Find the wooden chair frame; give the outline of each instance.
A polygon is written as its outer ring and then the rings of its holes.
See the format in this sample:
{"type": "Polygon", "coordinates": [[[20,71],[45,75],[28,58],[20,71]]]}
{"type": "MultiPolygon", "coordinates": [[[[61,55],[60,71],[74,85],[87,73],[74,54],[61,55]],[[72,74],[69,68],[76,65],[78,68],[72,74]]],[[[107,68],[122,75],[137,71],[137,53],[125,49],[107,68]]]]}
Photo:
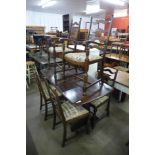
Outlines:
{"type": "MultiPolygon", "coordinates": [[[[71,65],[78,67],[82,67],[84,70],[84,75],[82,80],[84,81],[83,88],[83,92],[84,96],[86,94],[86,90],[95,84],[99,82],[101,82],[101,86],[103,83],[103,78],[100,79],[96,81],[88,86],[86,85],[89,83],[88,80],[88,73],[89,65],[94,63],[99,62],[100,65],[101,63],[101,66],[103,66],[104,62],[105,55],[107,51],[107,47],[109,39],[109,38],[111,31],[113,16],[112,14],[110,21],[111,20],[109,27],[107,39],[105,42],[105,44],[98,43],[93,41],[87,41],[86,43],[86,47],[84,52],[86,55],[85,61],[83,66],[81,66],[76,62],[70,62],[71,65]],[[97,45],[97,46],[100,50],[101,55],[99,55],[103,58],[101,59],[97,59],[99,60],[93,61],[91,62],[89,59],[89,54],[90,44],[94,44],[97,45]]],[[[69,53],[64,53],[63,56],[63,76],[65,79],[65,63],[69,61],[67,60],[66,59],[66,54],[67,54],[69,53]]],[[[103,67],[101,67],[100,66],[101,76],[102,78],[103,71],[103,67]]],[[[76,54],[75,52],[74,54],[76,54]]],[[[92,22],[92,19],[91,20],[92,22]]]]}
{"type": "Polygon", "coordinates": [[[63,126],[63,131],[62,146],[63,148],[65,145],[66,141],[70,139],[71,138],[73,137],[67,138],[67,125],[80,120],[82,119],[86,119],[86,130],[88,134],[89,130],[88,125],[89,117],[89,113],[86,115],[79,117],[77,117],[72,120],[67,121],[65,118],[62,107],[60,106],[64,103],[62,102],[64,101],[60,100],[60,96],[59,98],[58,95],[56,91],[56,88],[51,90],[50,92],[50,88],[48,83],[46,80],[46,83],[50,97],[51,102],[53,103],[54,109],[53,125],[53,129],[55,129],[55,126],[61,122],[58,122],[57,124],[56,119],[56,117],[57,115],[62,122],[63,126]]]}
{"type": "MultiPolygon", "coordinates": [[[[116,80],[116,79],[118,71],[119,70],[112,68],[108,67],[104,67],[106,68],[103,68],[103,74],[98,76],[103,76],[104,83],[105,83],[109,84],[109,82],[111,82],[110,85],[111,85],[113,88],[116,80]],[[111,71],[114,70],[116,71],[111,71]]],[[[110,102],[112,93],[110,93],[107,97],[107,99],[106,99],[97,106],[96,106],[91,103],[90,102],[90,107],[94,108],[93,109],[93,115],[92,120],[93,118],[92,123],[92,128],[94,128],[95,124],[96,115],[98,108],[107,103],[106,112],[108,113],[105,115],[109,116],[110,114],[110,102]]],[[[102,119],[104,115],[103,114],[101,118],[98,118],[98,120],[102,119]]],[[[102,98],[104,98],[103,96],[102,98]]]]}
{"type": "MultiPolygon", "coordinates": [[[[36,73],[36,79],[38,87],[40,94],[40,110],[42,110],[42,107],[45,106],[45,113],[44,120],[47,120],[47,117],[51,114],[48,114],[48,104],[49,104],[53,105],[51,106],[54,107],[53,103],[51,101],[49,97],[48,99],[43,88],[42,82],[40,78],[38,73],[36,73]],[[43,104],[43,100],[44,98],[44,103],[46,104],[43,104]]],[[[43,78],[43,82],[46,82],[44,80],[43,78]]],[[[54,109],[53,107],[53,111],[54,113],[54,109]]]]}

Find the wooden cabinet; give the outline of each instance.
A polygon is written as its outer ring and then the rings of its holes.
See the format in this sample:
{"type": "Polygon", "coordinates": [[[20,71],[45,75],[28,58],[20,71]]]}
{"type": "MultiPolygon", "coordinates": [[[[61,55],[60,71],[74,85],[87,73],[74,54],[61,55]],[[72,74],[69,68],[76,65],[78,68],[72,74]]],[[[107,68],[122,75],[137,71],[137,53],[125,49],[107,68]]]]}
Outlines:
{"type": "Polygon", "coordinates": [[[34,32],[38,34],[44,34],[45,32],[45,27],[43,26],[26,26],[26,31],[30,31],[34,32]]]}
{"type": "Polygon", "coordinates": [[[88,34],[88,29],[80,29],[80,32],[78,41],[83,41],[87,40],[88,34]]]}

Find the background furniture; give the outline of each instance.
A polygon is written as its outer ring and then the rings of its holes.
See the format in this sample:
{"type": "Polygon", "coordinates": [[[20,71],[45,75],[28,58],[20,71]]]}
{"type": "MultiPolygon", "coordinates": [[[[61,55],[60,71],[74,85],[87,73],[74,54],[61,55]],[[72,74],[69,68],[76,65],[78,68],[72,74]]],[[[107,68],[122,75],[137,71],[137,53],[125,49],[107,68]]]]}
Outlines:
{"type": "Polygon", "coordinates": [[[35,66],[35,62],[31,61],[26,61],[26,78],[28,79],[28,83],[30,86],[31,79],[35,78],[36,67],[35,66]]]}
{"type": "Polygon", "coordinates": [[[66,14],[62,16],[63,20],[63,31],[68,31],[69,33],[70,29],[70,28],[72,17],[70,14],[66,14]]]}
{"type": "Polygon", "coordinates": [[[28,31],[32,31],[36,33],[37,34],[44,34],[45,32],[45,27],[43,26],[26,26],[26,30],[28,31]]]}

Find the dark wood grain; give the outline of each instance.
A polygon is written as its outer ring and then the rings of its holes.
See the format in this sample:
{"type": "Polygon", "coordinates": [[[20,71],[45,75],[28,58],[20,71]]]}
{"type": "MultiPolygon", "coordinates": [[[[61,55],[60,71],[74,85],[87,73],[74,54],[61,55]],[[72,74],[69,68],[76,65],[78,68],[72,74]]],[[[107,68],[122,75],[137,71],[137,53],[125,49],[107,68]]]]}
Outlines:
{"type": "MultiPolygon", "coordinates": [[[[59,72],[57,76],[59,80],[58,79],[57,84],[56,86],[59,91],[63,94],[65,98],[69,100],[72,104],[78,105],[85,104],[97,99],[106,95],[108,95],[113,92],[113,88],[110,86],[104,83],[103,85],[100,85],[100,83],[98,83],[94,85],[89,88],[88,89],[85,95],[83,95],[83,81],[78,78],[74,77],[68,77],[66,75],[66,79],[64,80],[61,78],[62,76],[61,72],[60,74],[59,72]]],[[[55,85],[55,81],[54,76],[52,72],[52,70],[50,70],[43,73],[44,75],[50,83],[55,85]]],[[[96,79],[90,77],[87,79],[91,82],[95,81],[96,79]]],[[[67,75],[69,76],[73,71],[71,72],[70,70],[67,75]]]]}

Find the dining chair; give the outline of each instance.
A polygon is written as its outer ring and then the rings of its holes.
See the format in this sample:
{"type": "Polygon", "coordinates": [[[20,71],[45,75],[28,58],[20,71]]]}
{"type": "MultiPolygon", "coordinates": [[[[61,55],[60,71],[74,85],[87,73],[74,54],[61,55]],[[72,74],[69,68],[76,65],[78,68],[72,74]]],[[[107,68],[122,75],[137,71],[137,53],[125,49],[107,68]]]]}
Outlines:
{"type": "MultiPolygon", "coordinates": [[[[53,108],[53,105],[50,99],[50,97],[46,86],[44,78],[41,79],[40,74],[39,76],[38,72],[35,73],[36,77],[36,80],[40,95],[40,110],[42,110],[42,107],[45,106],[45,113],[44,120],[47,120],[48,115],[49,117],[48,110],[48,105],[51,104],[53,108]],[[44,105],[43,103],[44,100],[44,105]]],[[[58,96],[62,96],[63,95],[59,92],[57,92],[58,94],[58,96]]],[[[50,85],[50,92],[51,90],[52,89],[53,89],[52,85],[51,87],[50,85]]]]}
{"type": "MultiPolygon", "coordinates": [[[[97,118],[96,114],[99,108],[100,108],[106,104],[107,104],[106,107],[106,115],[109,116],[110,114],[110,101],[112,93],[109,93],[111,94],[102,97],[90,103],[90,107],[93,107],[90,109],[94,109],[91,111],[93,111],[92,124],[92,128],[94,128],[96,120],[95,122],[96,117],[97,118]]],[[[114,87],[115,81],[117,76],[118,70],[113,68],[107,67],[106,66],[103,70],[102,78],[103,78],[104,83],[106,83],[111,86],[114,87]]],[[[102,119],[104,115],[105,114],[101,114],[100,118],[98,118],[98,120],[102,119]]]]}
{"type": "Polygon", "coordinates": [[[57,125],[56,118],[57,116],[62,122],[63,126],[63,130],[62,147],[66,146],[65,145],[66,141],[70,139],[72,137],[67,137],[67,129],[68,125],[71,125],[76,124],[82,121],[84,121],[84,122],[86,129],[87,134],[89,131],[88,123],[89,119],[89,113],[84,107],[80,106],[76,106],[72,105],[69,101],[63,100],[61,100],[57,92],[57,89],[55,88],[50,91],[50,88],[48,83],[46,80],[46,83],[48,90],[51,102],[53,102],[53,104],[55,108],[55,114],[53,118],[53,129],[55,129],[56,123],[57,125]]]}
{"type": "MultiPolygon", "coordinates": [[[[89,65],[96,63],[100,64],[103,66],[105,55],[107,51],[107,47],[109,38],[111,31],[113,16],[111,16],[110,21],[105,21],[110,23],[109,25],[108,29],[107,40],[106,38],[104,45],[103,43],[99,43],[95,41],[91,40],[90,42],[89,40],[85,42],[85,50],[82,52],[78,52],[76,51],[68,53],[63,53],[63,75],[64,79],[66,77],[65,74],[66,69],[65,64],[67,63],[71,65],[72,66],[76,66],[76,68],[79,68],[83,70],[83,75],[80,73],[81,74],[79,78],[79,76],[75,76],[78,78],[82,80],[83,82],[83,95],[85,95],[88,88],[89,88],[95,84],[99,82],[102,82],[102,78],[99,79],[92,83],[91,84],[88,80],[88,75],[89,65]],[[100,55],[92,55],[90,54],[90,50],[95,50],[93,49],[97,49],[100,51],[100,55]]],[[[102,66],[100,70],[102,75],[102,70],[103,69],[102,66]]],[[[92,20],[91,21],[92,23],[92,20]]]]}

